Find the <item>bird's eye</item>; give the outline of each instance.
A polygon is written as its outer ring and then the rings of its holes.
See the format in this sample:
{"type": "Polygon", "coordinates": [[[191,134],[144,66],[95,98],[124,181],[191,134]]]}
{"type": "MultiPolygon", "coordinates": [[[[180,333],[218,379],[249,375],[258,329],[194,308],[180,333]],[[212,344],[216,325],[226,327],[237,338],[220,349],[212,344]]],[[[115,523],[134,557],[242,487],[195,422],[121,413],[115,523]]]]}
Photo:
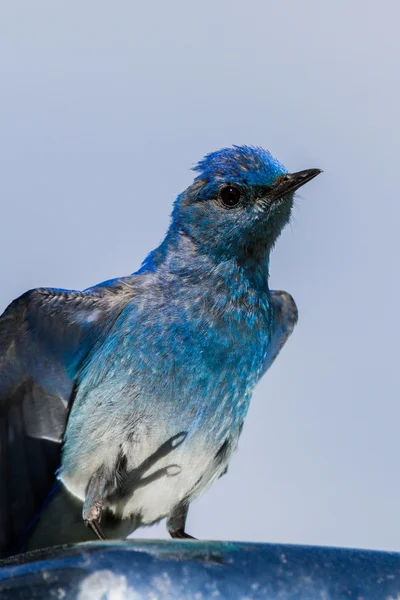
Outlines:
{"type": "Polygon", "coordinates": [[[242,195],[241,189],[239,187],[232,185],[226,185],[220,189],[219,196],[221,202],[224,208],[234,208],[240,203],[242,195]]]}

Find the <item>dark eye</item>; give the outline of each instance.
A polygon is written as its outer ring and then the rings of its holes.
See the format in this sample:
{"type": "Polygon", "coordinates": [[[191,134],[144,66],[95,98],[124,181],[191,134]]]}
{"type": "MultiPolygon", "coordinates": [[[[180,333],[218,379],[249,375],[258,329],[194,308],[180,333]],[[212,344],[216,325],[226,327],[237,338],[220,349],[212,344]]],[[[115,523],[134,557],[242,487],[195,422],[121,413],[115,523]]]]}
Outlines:
{"type": "Polygon", "coordinates": [[[225,208],[234,208],[240,203],[242,194],[241,190],[239,187],[232,185],[226,185],[220,189],[219,196],[221,202],[225,208]]]}

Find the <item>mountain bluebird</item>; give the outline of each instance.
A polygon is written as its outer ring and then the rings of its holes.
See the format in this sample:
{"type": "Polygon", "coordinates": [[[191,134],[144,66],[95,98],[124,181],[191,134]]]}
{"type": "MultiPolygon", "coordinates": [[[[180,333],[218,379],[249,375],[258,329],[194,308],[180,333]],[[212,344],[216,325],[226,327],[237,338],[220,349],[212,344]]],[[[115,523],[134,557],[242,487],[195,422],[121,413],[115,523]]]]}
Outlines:
{"type": "Polygon", "coordinates": [[[139,526],[153,524],[166,516],[168,531],[173,538],[189,538],[184,527],[189,505],[226,471],[229,461],[236,448],[254,387],[282,348],[297,321],[297,308],[289,293],[268,290],[269,254],[290,216],[294,192],[321,172],[315,168],[291,174],[268,152],[258,147],[237,146],[208,154],[194,169],[197,173],[193,183],[175,200],[170,227],[161,245],[149,254],[136,274],[102,283],[82,292],[47,288],[32,289],[10,304],[0,321],[0,550],[7,552],[99,537],[124,537],[139,526]]]}

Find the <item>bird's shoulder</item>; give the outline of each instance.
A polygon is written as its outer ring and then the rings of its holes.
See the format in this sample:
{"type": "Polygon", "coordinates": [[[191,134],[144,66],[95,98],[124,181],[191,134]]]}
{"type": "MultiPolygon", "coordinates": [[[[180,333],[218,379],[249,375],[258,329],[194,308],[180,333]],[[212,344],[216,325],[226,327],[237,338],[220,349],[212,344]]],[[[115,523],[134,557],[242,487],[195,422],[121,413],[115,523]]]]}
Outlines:
{"type": "Polygon", "coordinates": [[[273,325],[271,334],[268,342],[266,354],[261,372],[261,376],[268,370],[292,333],[298,320],[298,311],[297,306],[291,294],[285,291],[279,290],[270,292],[270,296],[273,316],[273,325]]]}
{"type": "Polygon", "coordinates": [[[271,291],[271,299],[274,312],[275,327],[280,327],[289,335],[291,334],[298,320],[298,308],[291,294],[285,291],[278,290],[276,291],[271,291]]]}

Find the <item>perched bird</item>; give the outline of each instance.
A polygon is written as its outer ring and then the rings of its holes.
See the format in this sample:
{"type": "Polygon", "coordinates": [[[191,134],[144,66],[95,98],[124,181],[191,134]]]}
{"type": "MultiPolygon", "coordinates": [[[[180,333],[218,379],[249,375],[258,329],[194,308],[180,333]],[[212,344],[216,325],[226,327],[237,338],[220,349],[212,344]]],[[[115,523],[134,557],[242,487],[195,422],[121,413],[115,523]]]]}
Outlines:
{"type": "Polygon", "coordinates": [[[0,550],[11,553],[23,548],[34,548],[97,537],[124,537],[140,525],[150,525],[166,517],[169,534],[176,538],[190,537],[184,529],[189,504],[226,471],[243,426],[253,389],[283,346],[297,321],[297,308],[289,293],[268,290],[269,253],[290,217],[294,192],[321,172],[317,168],[290,174],[269,152],[257,147],[236,146],[208,154],[194,169],[198,176],[176,200],[169,229],[161,245],[147,256],[138,272],[80,291],[41,288],[29,291],[9,305],[0,320],[0,550]]]}

